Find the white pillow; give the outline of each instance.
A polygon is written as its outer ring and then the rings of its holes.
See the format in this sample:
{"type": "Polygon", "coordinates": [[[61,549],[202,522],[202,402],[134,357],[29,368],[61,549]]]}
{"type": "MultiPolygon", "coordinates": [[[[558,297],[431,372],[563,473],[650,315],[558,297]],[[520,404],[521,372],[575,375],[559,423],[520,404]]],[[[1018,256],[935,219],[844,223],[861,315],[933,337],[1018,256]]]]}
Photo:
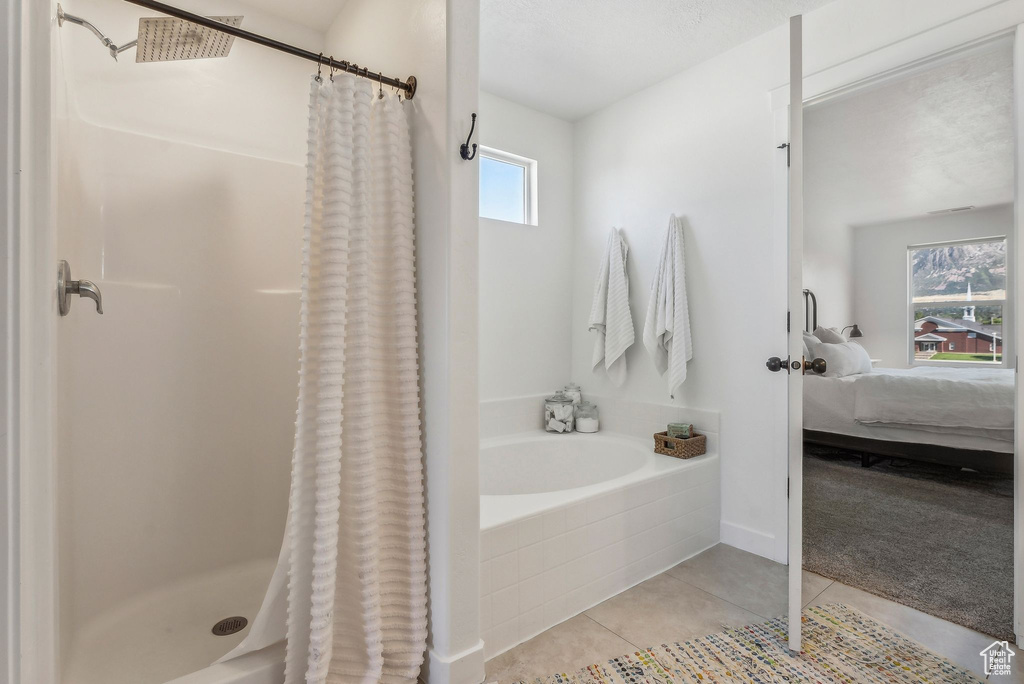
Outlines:
{"type": "Polygon", "coordinates": [[[817,358],[818,354],[817,350],[822,344],[820,340],[810,333],[804,332],[803,336],[804,354],[805,358],[810,359],[817,358]]]}
{"type": "Polygon", "coordinates": [[[827,366],[824,377],[840,377],[871,372],[872,366],[870,358],[866,350],[856,342],[846,342],[839,344],[821,344],[816,352],[826,361],[827,366]]]}
{"type": "Polygon", "coordinates": [[[818,338],[821,342],[831,344],[841,344],[847,341],[840,332],[833,328],[824,328],[819,326],[814,332],[814,336],[818,338]]]}

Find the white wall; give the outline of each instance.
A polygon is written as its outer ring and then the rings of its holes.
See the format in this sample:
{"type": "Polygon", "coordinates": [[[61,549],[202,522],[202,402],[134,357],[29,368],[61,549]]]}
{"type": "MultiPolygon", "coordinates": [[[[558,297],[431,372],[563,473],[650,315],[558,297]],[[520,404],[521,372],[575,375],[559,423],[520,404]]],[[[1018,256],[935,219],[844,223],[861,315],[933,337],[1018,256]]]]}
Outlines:
{"type": "Polygon", "coordinates": [[[405,105],[410,118],[413,144],[420,330],[421,388],[426,477],[429,560],[430,638],[427,668],[420,674],[428,683],[475,684],[483,680],[483,651],[480,636],[479,585],[479,468],[477,349],[477,234],[477,164],[462,161],[457,150],[469,131],[470,113],[477,111],[479,5],[473,0],[349,0],[328,32],[327,49],[348,60],[403,78],[413,73],[419,81],[419,92],[405,105]]]}
{"type": "MultiPolygon", "coordinates": [[[[842,328],[852,323],[854,291],[853,236],[850,226],[840,221],[830,220],[822,209],[813,190],[815,184],[811,181],[813,165],[808,162],[805,167],[809,178],[806,186],[803,274],[803,285],[815,294],[817,301],[818,322],[820,326],[842,328]]],[[[804,326],[804,311],[794,313],[796,325],[804,326]]],[[[810,152],[811,147],[808,141],[806,149],[810,152]]]]}
{"type": "MultiPolygon", "coordinates": [[[[784,302],[767,302],[763,291],[772,284],[772,166],[775,156],[767,91],[785,79],[788,55],[785,31],[774,31],[578,122],[576,133],[576,253],[574,283],[573,360],[575,380],[601,394],[615,394],[639,401],[670,403],[665,379],[658,375],[640,339],[652,280],[671,212],[685,218],[687,285],[694,354],[683,389],[675,395],[674,404],[721,412],[722,524],[749,530],[741,545],[769,556],[772,550],[771,497],[765,483],[773,481],[766,437],[772,434],[770,401],[781,399],[785,384],[764,370],[764,359],[785,349],[784,302]],[[609,227],[620,227],[629,247],[630,304],[638,339],[626,354],[629,376],[623,388],[615,390],[603,370],[590,371],[593,334],[586,331],[593,285],[609,227]]],[[[723,534],[723,541],[735,541],[735,535],[723,534]]]]}
{"type": "Polygon", "coordinates": [[[1010,236],[1013,232],[1013,205],[1001,205],[963,213],[929,216],[895,222],[853,228],[854,308],[852,322],[857,321],[866,335],[860,341],[873,358],[881,359],[880,367],[908,368],[908,323],[907,319],[908,283],[907,246],[917,244],[1002,235],[1010,236]]]}
{"type": "MultiPolygon", "coordinates": [[[[788,28],[781,27],[581,120],[576,126],[575,193],[576,256],[574,273],[573,354],[574,379],[601,394],[616,394],[642,401],[670,402],[664,380],[657,375],[639,340],[626,354],[631,374],[622,390],[614,390],[603,373],[590,373],[589,364],[592,339],[586,331],[593,280],[609,226],[621,226],[630,247],[631,306],[638,331],[646,309],[646,299],[670,212],[686,217],[687,276],[694,349],[688,380],[674,403],[721,412],[723,541],[769,556],[784,558],[786,466],[775,458],[774,404],[784,401],[785,379],[764,370],[764,359],[784,352],[786,304],[778,286],[785,274],[776,271],[774,258],[779,246],[773,240],[773,177],[784,157],[777,152],[768,92],[788,82],[788,28]]],[[[934,40],[941,50],[983,33],[975,11],[990,4],[984,0],[936,3],[925,0],[838,0],[804,17],[804,74],[817,74],[836,64],[854,74],[852,60],[937,26],[934,40]]],[[[999,9],[1010,27],[1024,15],[1022,3],[1004,3],[999,9]]]]}
{"type": "Polygon", "coordinates": [[[572,199],[572,124],[492,95],[480,92],[479,143],[538,161],[538,226],[523,225],[483,218],[479,219],[480,325],[480,399],[485,400],[549,393],[565,385],[571,378],[571,345],[573,242],[572,199]]]}
{"type": "MultiPolygon", "coordinates": [[[[58,55],[57,257],[70,261],[73,277],[93,280],[103,292],[104,314],[99,316],[89,300],[74,298],[70,315],[56,320],[58,337],[58,495],[62,646],[66,672],[74,672],[76,634],[127,600],[196,574],[222,570],[233,564],[265,559],[268,579],[281,544],[286,513],[297,387],[299,288],[305,176],[304,164],[310,66],[301,60],[237,41],[227,59],[137,65],[129,51],[116,63],[93,35],[78,25],[54,26],[58,55]]],[[[121,43],[136,35],[138,17],[152,14],[126,3],[71,0],[64,9],[84,16],[121,43]]],[[[246,26],[305,44],[321,45],[323,35],[227,2],[203,10],[245,13],[246,26]]]]}
{"type": "Polygon", "coordinates": [[[1012,202],[1013,192],[1011,39],[1006,38],[981,45],[897,78],[884,80],[808,107],[805,112],[805,220],[804,285],[817,294],[821,325],[842,327],[853,323],[853,237],[850,226],[874,224],[921,216],[930,211],[965,205],[990,206],[1012,202]]]}

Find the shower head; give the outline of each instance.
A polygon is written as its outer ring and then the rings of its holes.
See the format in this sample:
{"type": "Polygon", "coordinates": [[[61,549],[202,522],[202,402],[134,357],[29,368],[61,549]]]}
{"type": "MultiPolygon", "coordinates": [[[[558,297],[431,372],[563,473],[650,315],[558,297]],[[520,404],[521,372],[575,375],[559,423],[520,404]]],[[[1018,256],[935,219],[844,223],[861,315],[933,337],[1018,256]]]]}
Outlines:
{"type": "MultiPolygon", "coordinates": [[[[65,13],[58,3],[57,16],[59,26],[69,22],[85,27],[97,36],[115,60],[120,53],[137,45],[136,63],[226,57],[230,51],[234,40],[233,36],[183,19],[164,17],[140,18],[138,38],[119,46],[112,41],[90,22],[79,17],[65,13]]],[[[215,16],[208,18],[237,28],[242,23],[243,16],[215,16]]]]}
{"type": "MultiPolygon", "coordinates": [[[[136,54],[136,63],[226,57],[233,44],[234,36],[178,18],[161,17],[157,18],[140,18],[139,23],[138,44],[136,54]]],[[[215,16],[209,18],[237,28],[242,22],[243,16],[215,16]]]]}

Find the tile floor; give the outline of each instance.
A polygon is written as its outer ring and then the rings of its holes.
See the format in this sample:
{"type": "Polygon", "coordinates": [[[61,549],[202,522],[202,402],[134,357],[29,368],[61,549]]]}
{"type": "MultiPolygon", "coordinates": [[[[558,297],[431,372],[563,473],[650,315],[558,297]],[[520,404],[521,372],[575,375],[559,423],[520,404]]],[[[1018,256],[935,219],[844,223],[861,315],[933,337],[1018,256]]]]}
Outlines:
{"type": "MultiPolygon", "coordinates": [[[[785,614],[787,607],[787,567],[726,545],[721,544],[583,613],[494,658],[486,664],[487,681],[501,683],[565,672],[667,641],[680,641],[785,614]]],[[[803,573],[803,599],[805,604],[843,603],[859,610],[963,666],[984,680],[979,652],[994,640],[990,637],[808,572],[803,573]]],[[[1014,659],[1014,676],[991,677],[991,681],[1024,682],[1024,667],[1014,659]]]]}

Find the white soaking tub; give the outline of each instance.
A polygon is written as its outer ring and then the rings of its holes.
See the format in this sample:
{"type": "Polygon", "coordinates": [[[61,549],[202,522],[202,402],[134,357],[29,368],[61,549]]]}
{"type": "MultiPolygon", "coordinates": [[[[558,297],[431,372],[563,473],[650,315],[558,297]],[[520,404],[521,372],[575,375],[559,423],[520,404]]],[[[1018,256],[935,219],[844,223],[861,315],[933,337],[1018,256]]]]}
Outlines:
{"type": "Polygon", "coordinates": [[[653,453],[653,441],[612,433],[554,435],[540,431],[481,441],[481,612],[486,658],[490,658],[715,544],[719,538],[719,463],[710,438],[708,454],[685,461],[653,453]]]}

